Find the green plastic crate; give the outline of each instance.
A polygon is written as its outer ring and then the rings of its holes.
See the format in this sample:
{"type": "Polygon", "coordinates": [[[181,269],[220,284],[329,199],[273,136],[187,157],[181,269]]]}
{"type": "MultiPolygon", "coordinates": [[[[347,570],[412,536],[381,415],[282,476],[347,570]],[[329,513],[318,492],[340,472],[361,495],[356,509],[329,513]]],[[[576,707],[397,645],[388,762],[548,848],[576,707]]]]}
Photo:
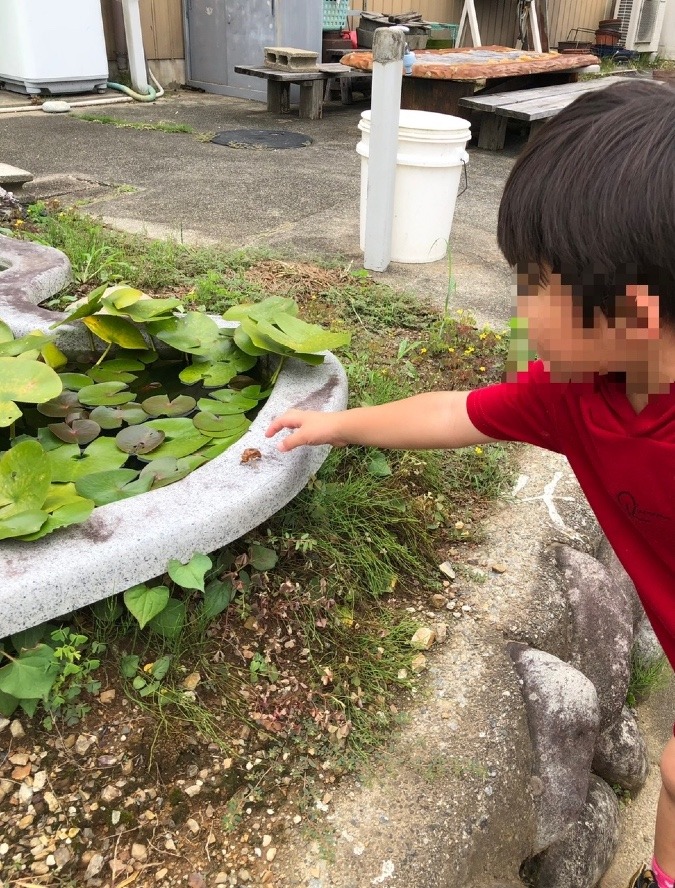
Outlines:
{"type": "Polygon", "coordinates": [[[427,45],[428,48],[452,48],[456,46],[458,31],[458,24],[429,22],[430,28],[427,45]]]}
{"type": "Polygon", "coordinates": [[[349,0],[323,0],[323,30],[341,30],[345,28],[347,21],[347,15],[349,7],[349,0]]]}

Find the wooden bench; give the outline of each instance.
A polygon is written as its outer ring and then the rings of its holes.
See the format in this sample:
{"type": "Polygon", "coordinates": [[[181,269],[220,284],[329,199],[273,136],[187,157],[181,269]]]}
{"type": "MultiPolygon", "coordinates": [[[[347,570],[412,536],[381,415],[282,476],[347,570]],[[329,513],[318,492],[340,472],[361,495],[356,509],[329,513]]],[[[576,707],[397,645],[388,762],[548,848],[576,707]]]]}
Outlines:
{"type": "Polygon", "coordinates": [[[490,150],[503,150],[508,118],[530,123],[530,139],[547,120],[555,115],[584,93],[601,89],[618,82],[624,82],[630,78],[615,76],[609,76],[594,80],[537,88],[489,94],[482,94],[460,98],[459,105],[463,108],[481,112],[479,130],[478,147],[490,150]]]}
{"type": "Polygon", "coordinates": [[[326,63],[317,65],[316,71],[286,71],[258,66],[236,65],[233,70],[237,73],[263,78],[267,81],[267,110],[278,115],[290,112],[290,85],[295,84],[300,87],[299,117],[309,119],[321,119],[326,81],[338,78],[343,88],[343,98],[349,94],[346,84],[351,77],[363,77],[363,73],[338,63],[326,63]]]}

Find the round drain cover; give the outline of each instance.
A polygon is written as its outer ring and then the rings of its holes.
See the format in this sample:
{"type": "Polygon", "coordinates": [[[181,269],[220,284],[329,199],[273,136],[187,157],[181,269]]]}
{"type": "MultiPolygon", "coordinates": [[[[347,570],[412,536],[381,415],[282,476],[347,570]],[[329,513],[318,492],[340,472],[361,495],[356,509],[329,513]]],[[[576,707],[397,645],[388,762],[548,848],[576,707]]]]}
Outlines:
{"type": "Polygon", "coordinates": [[[255,130],[232,130],[218,132],[211,141],[215,144],[233,148],[266,149],[281,149],[305,147],[311,144],[313,140],[308,136],[300,133],[285,131],[255,130]]]}

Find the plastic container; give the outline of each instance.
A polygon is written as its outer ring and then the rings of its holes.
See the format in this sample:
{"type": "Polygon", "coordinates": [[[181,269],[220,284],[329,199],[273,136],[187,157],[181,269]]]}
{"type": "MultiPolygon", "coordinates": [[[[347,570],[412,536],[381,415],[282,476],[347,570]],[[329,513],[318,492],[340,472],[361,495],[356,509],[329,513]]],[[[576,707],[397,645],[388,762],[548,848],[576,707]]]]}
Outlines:
{"type": "Polygon", "coordinates": [[[0,0],[0,82],[9,90],[33,94],[85,92],[94,89],[104,90],[109,75],[100,3],[89,0],[70,0],[66,3],[58,3],[53,0],[0,0]]]}
{"type": "Polygon", "coordinates": [[[349,7],[349,0],[323,0],[323,30],[341,30],[345,28],[347,21],[347,15],[349,7]]]}
{"type": "MultiPolygon", "coordinates": [[[[465,119],[438,113],[413,110],[400,110],[393,217],[391,258],[393,262],[410,263],[426,263],[443,259],[447,252],[458,189],[464,165],[469,161],[466,147],[471,135],[469,123],[465,119]]],[[[365,223],[367,200],[369,145],[371,125],[371,110],[362,112],[359,126],[362,136],[356,149],[361,159],[360,241],[362,251],[365,247],[365,223]]]]}
{"type": "Polygon", "coordinates": [[[427,45],[428,49],[454,48],[456,44],[458,28],[458,24],[432,22],[428,22],[430,29],[427,45]]]}

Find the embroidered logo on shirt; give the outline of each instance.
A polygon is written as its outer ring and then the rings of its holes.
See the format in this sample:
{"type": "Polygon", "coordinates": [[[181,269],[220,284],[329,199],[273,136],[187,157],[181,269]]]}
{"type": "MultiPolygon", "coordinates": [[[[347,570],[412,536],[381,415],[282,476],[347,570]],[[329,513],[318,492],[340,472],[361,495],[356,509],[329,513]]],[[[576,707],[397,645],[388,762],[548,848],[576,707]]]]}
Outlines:
{"type": "Polygon", "coordinates": [[[670,521],[670,517],[659,513],[646,510],[640,508],[633,494],[627,491],[622,491],[617,494],[617,501],[622,510],[631,518],[635,520],[648,523],[655,519],[659,520],[670,521]]]}

